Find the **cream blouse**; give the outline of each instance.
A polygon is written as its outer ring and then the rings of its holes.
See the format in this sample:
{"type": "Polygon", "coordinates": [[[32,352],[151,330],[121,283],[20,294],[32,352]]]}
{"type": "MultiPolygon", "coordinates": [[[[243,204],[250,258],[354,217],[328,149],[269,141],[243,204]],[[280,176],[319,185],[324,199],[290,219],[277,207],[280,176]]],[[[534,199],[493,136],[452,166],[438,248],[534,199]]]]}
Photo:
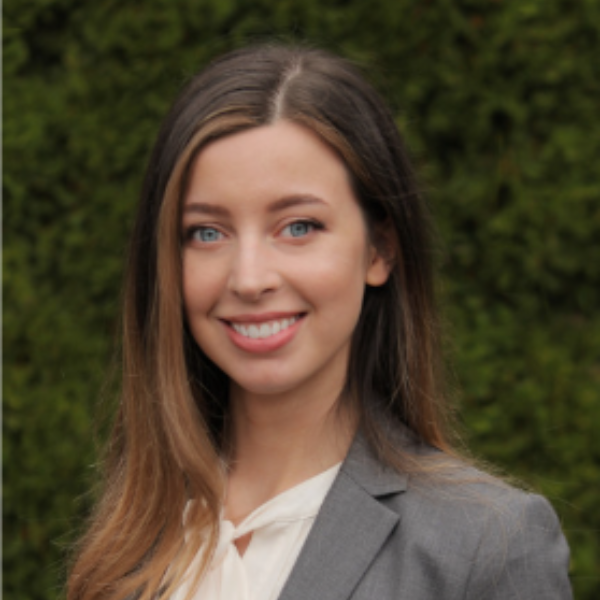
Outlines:
{"type": "MultiPolygon", "coordinates": [[[[195,600],[275,600],[279,595],[292,569],[324,499],[338,473],[341,463],[278,495],[256,509],[236,527],[228,520],[221,520],[220,538],[210,566],[193,598],[195,600]],[[246,551],[240,556],[234,541],[252,532],[252,536],[246,551]]],[[[184,600],[189,587],[184,581],[173,596],[171,600],[184,600]]]]}

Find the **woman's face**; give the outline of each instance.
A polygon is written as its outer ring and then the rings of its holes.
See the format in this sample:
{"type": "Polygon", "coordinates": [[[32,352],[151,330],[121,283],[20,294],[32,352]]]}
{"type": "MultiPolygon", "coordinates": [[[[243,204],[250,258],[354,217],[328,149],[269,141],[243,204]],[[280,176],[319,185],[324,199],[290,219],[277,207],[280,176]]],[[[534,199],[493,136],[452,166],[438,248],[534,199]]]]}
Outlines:
{"type": "Polygon", "coordinates": [[[351,187],[347,170],[334,151],[306,128],[285,120],[220,139],[203,149],[194,163],[182,213],[184,303],[188,322],[197,344],[231,379],[238,391],[264,395],[301,391],[311,393],[340,392],[345,379],[351,339],[360,314],[365,285],[382,285],[388,277],[388,266],[369,243],[364,219],[351,187]]]}

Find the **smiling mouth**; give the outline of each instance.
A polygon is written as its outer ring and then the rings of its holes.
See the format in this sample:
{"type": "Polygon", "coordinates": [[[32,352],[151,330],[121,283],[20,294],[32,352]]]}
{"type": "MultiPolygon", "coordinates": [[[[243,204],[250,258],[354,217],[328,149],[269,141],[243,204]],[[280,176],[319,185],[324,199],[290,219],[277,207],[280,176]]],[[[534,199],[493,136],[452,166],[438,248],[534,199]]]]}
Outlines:
{"type": "Polygon", "coordinates": [[[280,319],[271,320],[260,323],[249,323],[227,322],[228,325],[239,334],[250,339],[267,339],[287,329],[305,315],[299,314],[291,317],[280,319]]]}

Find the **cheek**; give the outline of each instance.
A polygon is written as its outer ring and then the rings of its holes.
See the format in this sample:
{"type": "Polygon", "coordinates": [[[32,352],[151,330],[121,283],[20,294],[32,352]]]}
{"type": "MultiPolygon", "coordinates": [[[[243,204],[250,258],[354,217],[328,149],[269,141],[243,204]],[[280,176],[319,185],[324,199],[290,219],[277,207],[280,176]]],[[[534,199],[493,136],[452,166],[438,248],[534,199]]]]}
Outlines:
{"type": "MultiPolygon", "coordinates": [[[[183,294],[184,306],[186,314],[190,318],[201,313],[208,313],[216,301],[223,283],[222,284],[223,274],[217,269],[211,268],[210,265],[202,264],[191,257],[184,256],[182,273],[183,281],[183,294]]],[[[190,323],[193,327],[194,323],[190,323]]]]}
{"type": "Polygon", "coordinates": [[[367,259],[363,245],[342,244],[311,262],[310,274],[305,273],[305,279],[312,282],[315,293],[315,302],[321,309],[330,311],[332,319],[345,318],[358,318],[362,304],[365,285],[366,263],[367,259]]]}

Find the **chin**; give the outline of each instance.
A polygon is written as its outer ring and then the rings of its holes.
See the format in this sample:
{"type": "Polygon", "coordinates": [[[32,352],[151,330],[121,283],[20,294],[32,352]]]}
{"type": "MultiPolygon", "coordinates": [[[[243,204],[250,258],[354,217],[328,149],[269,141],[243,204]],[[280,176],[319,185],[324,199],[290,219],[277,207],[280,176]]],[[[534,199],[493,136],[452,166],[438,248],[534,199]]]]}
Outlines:
{"type": "Polygon", "coordinates": [[[245,377],[230,377],[234,388],[237,392],[243,395],[248,394],[255,396],[272,396],[286,394],[292,392],[301,388],[303,382],[301,378],[296,378],[283,375],[285,374],[280,372],[276,374],[272,373],[254,373],[254,376],[249,377],[247,372],[245,377]]]}
{"type": "Polygon", "coordinates": [[[281,382],[273,381],[254,381],[237,382],[235,385],[235,389],[242,395],[264,396],[273,396],[285,394],[298,387],[281,382]]]}

